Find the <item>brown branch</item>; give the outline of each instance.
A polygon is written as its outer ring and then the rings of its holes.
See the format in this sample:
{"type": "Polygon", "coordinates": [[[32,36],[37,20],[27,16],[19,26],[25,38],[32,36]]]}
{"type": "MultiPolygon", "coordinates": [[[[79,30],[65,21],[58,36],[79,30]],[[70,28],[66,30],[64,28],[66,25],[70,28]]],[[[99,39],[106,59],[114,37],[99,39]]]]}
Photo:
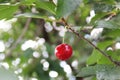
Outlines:
{"type": "Polygon", "coordinates": [[[70,27],[70,25],[68,25],[68,24],[64,18],[62,18],[62,21],[66,27],[68,29],[73,32],[77,37],[78,35],[78,38],[82,39],[89,43],[91,45],[103,55],[107,58],[114,64],[118,66],[120,66],[120,62],[116,61],[110,56],[99,48],[90,41],[89,40],[85,38],[77,32],[70,27]]]}
{"type": "Polygon", "coordinates": [[[23,30],[21,34],[16,41],[12,46],[10,49],[10,51],[6,54],[6,58],[7,57],[11,56],[12,52],[16,47],[18,44],[22,39],[28,29],[29,25],[31,21],[31,18],[28,18],[26,22],[23,30]]]}

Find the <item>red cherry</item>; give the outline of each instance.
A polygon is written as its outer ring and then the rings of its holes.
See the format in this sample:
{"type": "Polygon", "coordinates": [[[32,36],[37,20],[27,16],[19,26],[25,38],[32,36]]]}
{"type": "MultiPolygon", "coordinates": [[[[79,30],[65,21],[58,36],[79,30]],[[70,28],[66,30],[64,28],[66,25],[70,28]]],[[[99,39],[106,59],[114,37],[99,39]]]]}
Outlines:
{"type": "Polygon", "coordinates": [[[69,45],[64,43],[59,45],[55,48],[55,53],[56,57],[60,60],[65,60],[69,59],[72,55],[72,47],[69,45]]]}

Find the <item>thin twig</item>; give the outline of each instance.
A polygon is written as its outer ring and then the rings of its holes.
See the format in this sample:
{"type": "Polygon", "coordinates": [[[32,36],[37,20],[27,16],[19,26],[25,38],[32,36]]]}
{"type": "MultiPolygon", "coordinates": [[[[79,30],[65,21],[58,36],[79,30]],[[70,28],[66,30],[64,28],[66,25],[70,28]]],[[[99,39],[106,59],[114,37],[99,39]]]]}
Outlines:
{"type": "Polygon", "coordinates": [[[11,56],[13,50],[15,49],[19,42],[20,42],[27,31],[30,23],[31,22],[31,18],[28,18],[26,22],[22,32],[21,33],[21,34],[16,41],[12,46],[10,49],[10,50],[6,55],[6,57],[11,56]]]}
{"type": "Polygon", "coordinates": [[[118,66],[120,66],[120,62],[116,61],[110,56],[99,48],[90,41],[89,40],[85,38],[77,32],[70,27],[70,25],[68,25],[68,24],[64,18],[62,18],[62,21],[66,27],[68,29],[73,32],[76,36],[79,36],[77,37],[86,41],[91,45],[103,55],[108,58],[111,62],[118,66]]]}

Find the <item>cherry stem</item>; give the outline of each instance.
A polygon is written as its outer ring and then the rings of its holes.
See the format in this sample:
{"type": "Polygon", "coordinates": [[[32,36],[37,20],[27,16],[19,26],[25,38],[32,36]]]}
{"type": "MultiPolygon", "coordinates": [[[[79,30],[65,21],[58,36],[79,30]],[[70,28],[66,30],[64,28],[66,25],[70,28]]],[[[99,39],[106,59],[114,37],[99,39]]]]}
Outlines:
{"type": "Polygon", "coordinates": [[[72,32],[77,36],[78,36],[78,38],[82,39],[89,43],[91,45],[98,51],[103,55],[109,59],[112,63],[118,66],[120,66],[120,62],[116,61],[110,56],[99,48],[90,41],[89,40],[85,38],[73,29],[72,29],[65,19],[63,17],[62,20],[63,23],[66,27],[68,29],[72,32]]]}
{"type": "MultiPolygon", "coordinates": [[[[65,40],[66,30],[65,32],[63,38],[62,43],[66,42],[65,41],[65,40]]],[[[67,29],[67,26],[65,26],[65,30],[67,29]]]]}

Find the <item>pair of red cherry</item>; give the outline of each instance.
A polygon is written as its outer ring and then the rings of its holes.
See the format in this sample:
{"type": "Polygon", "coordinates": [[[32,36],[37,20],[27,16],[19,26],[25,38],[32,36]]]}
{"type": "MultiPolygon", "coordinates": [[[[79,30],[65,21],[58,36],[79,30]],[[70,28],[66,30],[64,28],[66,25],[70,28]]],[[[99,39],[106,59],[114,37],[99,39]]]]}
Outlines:
{"type": "Polygon", "coordinates": [[[57,46],[56,46],[55,50],[55,54],[58,59],[61,60],[65,60],[69,59],[72,55],[72,47],[69,45],[64,43],[62,44],[61,44],[57,46]]]}

